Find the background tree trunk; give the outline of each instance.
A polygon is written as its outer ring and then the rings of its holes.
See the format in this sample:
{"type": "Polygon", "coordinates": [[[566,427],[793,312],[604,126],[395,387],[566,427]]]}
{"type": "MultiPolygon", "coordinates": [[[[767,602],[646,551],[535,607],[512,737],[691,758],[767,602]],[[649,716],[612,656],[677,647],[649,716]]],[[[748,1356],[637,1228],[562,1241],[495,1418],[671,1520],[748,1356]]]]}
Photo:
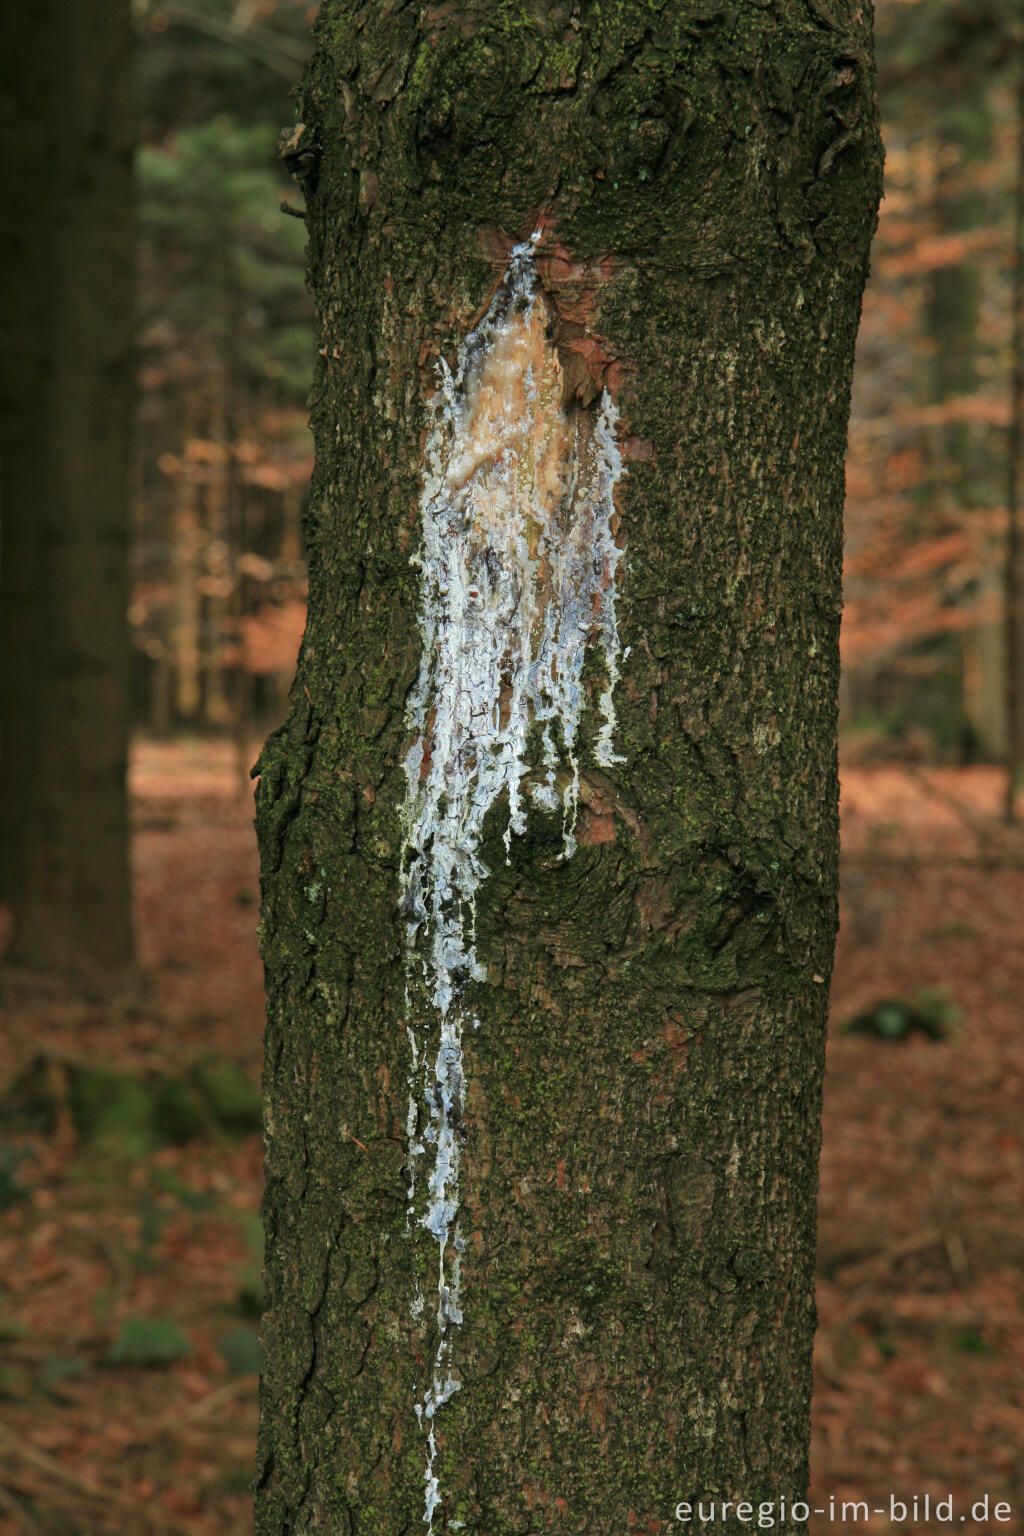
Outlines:
{"type": "Polygon", "coordinates": [[[288,724],[263,749],[258,802],[267,980],[267,1302],[257,1521],[259,1534],[422,1531],[431,1476],[438,1480],[431,1528],[503,1533],[669,1531],[681,1499],[798,1497],[806,1481],[820,1091],[837,881],[836,715],[843,461],[854,338],[881,175],[867,22],[853,0],[654,4],[358,8],[328,1],[289,150],[306,190],[320,358],[314,392],[317,465],[309,520],[310,612],[288,724]],[[500,284],[513,243],[541,230],[533,257],[569,412],[591,431],[604,389],[616,401],[626,476],[617,487],[619,668],[613,755],[595,747],[614,666],[591,646],[584,670],[577,849],[564,858],[563,819],[532,802],[505,853],[508,806],[495,805],[484,824],[474,950],[487,979],[463,982],[462,1082],[441,1111],[443,1023],[426,1005],[399,898],[410,880],[405,760],[417,736],[406,709],[421,663],[420,497],[427,399],[500,284]],[[446,1112],[460,1142],[461,1324],[445,1329],[435,1309],[439,1245],[424,1227],[423,1189],[406,1209],[416,1134],[444,1129],[446,1112]],[[439,1350],[460,1389],[436,1391],[439,1350]]]}
{"type": "Polygon", "coordinates": [[[1007,778],[1004,809],[1007,821],[1015,820],[1017,796],[1024,785],[1024,539],[1021,528],[1020,489],[1020,463],[1024,433],[1024,48],[1019,58],[1016,102],[1017,158],[1013,206],[1013,240],[1011,282],[1011,357],[1007,446],[1007,544],[1004,572],[1005,617],[1004,622],[1004,661],[1007,732],[1007,778]]]}
{"type": "Polygon", "coordinates": [[[4,19],[2,136],[8,179],[3,207],[0,273],[6,320],[0,374],[2,537],[0,552],[0,818],[5,894],[15,910],[10,957],[33,967],[123,977],[132,959],[125,774],[129,700],[127,572],[133,402],[132,41],[128,0],[87,0],[69,7],[44,0],[38,5],[8,7],[4,19]]]}

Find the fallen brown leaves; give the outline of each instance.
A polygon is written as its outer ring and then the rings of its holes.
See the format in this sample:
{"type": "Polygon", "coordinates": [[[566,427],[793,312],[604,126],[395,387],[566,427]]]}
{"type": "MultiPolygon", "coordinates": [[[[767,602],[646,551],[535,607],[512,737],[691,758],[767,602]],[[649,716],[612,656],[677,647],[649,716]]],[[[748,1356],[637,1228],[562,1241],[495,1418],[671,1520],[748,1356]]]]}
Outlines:
{"type": "MultiPolygon", "coordinates": [[[[1021,1124],[1024,846],[998,824],[1000,781],[994,770],[850,769],[844,775],[844,891],[826,1096],[820,1227],[819,1337],[812,1494],[888,1507],[889,1494],[1005,1498],[1016,1518],[991,1529],[1017,1532],[1024,1499],[1024,1128],[1021,1124]],[[841,1033],[841,1022],[885,996],[911,996],[926,987],[945,987],[961,1015],[948,1040],[891,1042],[841,1033]]],[[[256,1376],[225,1358],[225,1336],[248,1326],[261,1169],[259,1140],[162,1148],[118,1174],[83,1155],[68,1124],[60,1125],[12,1175],[25,1191],[0,1216],[0,1536],[239,1536],[249,1528],[256,1376]],[[111,1346],[128,1317],[169,1318],[184,1337],[188,1353],[159,1367],[110,1363],[111,1346]]],[[[163,1068],[213,1044],[255,1075],[262,1027],[250,806],[237,799],[230,751],[179,743],[138,753],[134,771],[139,936],[151,991],[113,1011],[55,995],[13,995],[4,1026],[4,1059],[11,1076],[44,1045],[51,1056],[163,1068]]],[[[927,1529],[872,1516],[871,1531],[927,1529]]],[[[836,1528],[812,1517],[812,1533],[836,1528]]]]}
{"type": "MultiPolygon", "coordinates": [[[[1024,959],[1019,916],[1024,909],[1024,841],[998,822],[1001,779],[995,769],[851,769],[843,775],[844,896],[832,1005],[836,1025],[885,995],[910,996],[927,987],[946,989],[958,1006],[961,1019],[943,1043],[915,1035],[902,1043],[844,1035],[834,1028],[829,1051],[821,1180],[817,1368],[813,1478],[818,1501],[830,1494],[889,1509],[889,1497],[953,1495],[959,1512],[986,1493],[1011,1504],[1014,1520],[990,1528],[1020,1531],[1024,1491],[1024,1140],[1020,1110],[1024,1071],[1024,959]]],[[[872,1531],[933,1532],[937,1526],[872,1517],[872,1531]]],[[[987,1526],[956,1519],[961,1531],[988,1530],[987,1526]]]]}

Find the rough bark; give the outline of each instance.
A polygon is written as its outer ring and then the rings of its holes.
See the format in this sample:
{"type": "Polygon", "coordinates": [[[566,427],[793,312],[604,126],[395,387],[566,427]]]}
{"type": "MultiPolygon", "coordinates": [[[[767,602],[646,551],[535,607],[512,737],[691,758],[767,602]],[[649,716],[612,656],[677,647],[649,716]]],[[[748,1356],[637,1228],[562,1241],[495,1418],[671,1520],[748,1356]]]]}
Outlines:
{"type": "Polygon", "coordinates": [[[69,7],[45,0],[5,9],[1,135],[7,179],[1,216],[0,281],[5,317],[0,369],[2,544],[0,548],[0,824],[4,893],[15,914],[10,957],[34,967],[122,979],[132,959],[125,776],[129,701],[127,557],[132,462],[133,120],[132,41],[128,0],[86,0],[69,7]]]}
{"type": "Polygon", "coordinates": [[[415,1415],[439,1340],[433,1308],[411,1315],[416,1288],[436,1285],[437,1244],[408,1213],[406,921],[399,909],[410,698],[421,662],[420,489],[429,397],[500,282],[510,245],[541,229],[535,264],[574,411],[590,411],[602,387],[615,399],[627,475],[617,486],[621,660],[613,764],[600,766],[593,751],[607,671],[595,651],[587,662],[577,851],[564,858],[562,817],[533,806],[505,856],[506,806],[486,822],[475,943],[487,979],[468,983],[462,1166],[462,1321],[451,1349],[459,1389],[435,1416],[439,1502],[432,1527],[479,1533],[670,1531],[679,1500],[798,1497],[806,1480],[820,1090],[837,887],[836,714],[843,468],[853,347],[880,178],[868,13],[852,0],[527,5],[472,1],[456,6],[325,4],[289,150],[305,189],[320,350],[312,406],[318,459],[307,526],[311,608],[287,725],[265,746],[258,795],[267,984],[267,1284],[256,1531],[381,1536],[424,1529],[425,1429],[415,1415]]]}

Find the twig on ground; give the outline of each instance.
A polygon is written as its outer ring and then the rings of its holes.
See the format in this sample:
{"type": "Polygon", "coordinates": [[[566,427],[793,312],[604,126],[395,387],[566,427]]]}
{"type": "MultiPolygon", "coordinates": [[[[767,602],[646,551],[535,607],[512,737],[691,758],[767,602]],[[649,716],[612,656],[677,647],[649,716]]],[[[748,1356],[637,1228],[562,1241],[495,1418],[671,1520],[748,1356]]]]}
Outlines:
{"type": "Polygon", "coordinates": [[[20,1529],[32,1536],[41,1531],[42,1527],[25,1507],[7,1490],[0,1483],[0,1508],[12,1515],[18,1523],[20,1529]]]}
{"type": "Polygon", "coordinates": [[[885,867],[900,870],[910,870],[922,868],[1024,869],[1024,854],[1007,851],[996,851],[966,855],[939,852],[934,854],[920,854],[907,850],[888,850],[859,846],[846,848],[843,855],[845,862],[885,867]]]}
{"type": "Polygon", "coordinates": [[[962,824],[977,840],[979,853],[982,857],[993,852],[993,827],[975,816],[968,807],[947,789],[932,780],[919,764],[907,763],[906,768],[909,777],[922,787],[929,796],[948,807],[962,824]]]}
{"type": "Polygon", "coordinates": [[[877,1283],[880,1276],[903,1259],[943,1244],[943,1233],[936,1227],[928,1227],[909,1234],[875,1254],[843,1269],[844,1278],[853,1282],[853,1293],[836,1317],[818,1332],[815,1348],[815,1359],[818,1372],[831,1385],[844,1392],[849,1390],[849,1383],[835,1356],[833,1339],[866,1312],[871,1310],[871,1305],[878,1295],[877,1283]]]}
{"type": "MultiPolygon", "coordinates": [[[[16,1443],[9,1454],[24,1464],[4,1472],[7,1485],[27,1494],[42,1509],[68,1510],[73,1514],[77,1530],[110,1532],[110,1511],[116,1508],[121,1519],[130,1523],[133,1530],[140,1527],[157,1536],[195,1536],[194,1528],[177,1520],[162,1509],[150,1510],[118,1491],[73,1474],[58,1461],[28,1445],[17,1437],[12,1437],[16,1443]]],[[[0,1440],[0,1455],[11,1433],[4,1427],[0,1440]]],[[[29,1528],[33,1535],[45,1528],[37,1524],[29,1528]]]]}
{"type": "MultiPolygon", "coordinates": [[[[842,1272],[845,1280],[860,1288],[864,1280],[877,1277],[905,1258],[939,1245],[944,1239],[939,1227],[930,1226],[907,1235],[867,1258],[849,1266],[843,1267],[842,1272]]],[[[841,1315],[841,1319],[845,1319],[848,1304],[841,1315]]],[[[856,1295],[851,1299],[856,1302],[856,1295]]]]}
{"type": "Polygon", "coordinates": [[[257,1374],[252,1373],[231,1380],[183,1409],[163,1416],[132,1437],[136,1443],[147,1440],[160,1434],[173,1433],[177,1428],[190,1424],[211,1414],[235,1399],[256,1391],[259,1379],[257,1374]]]}
{"type": "Polygon", "coordinates": [[[57,1459],[40,1450],[17,1434],[5,1424],[0,1423],[0,1453],[6,1452],[34,1467],[38,1470],[90,1497],[116,1503],[122,1502],[121,1496],[116,1491],[98,1483],[93,1479],[74,1472],[57,1459]]]}

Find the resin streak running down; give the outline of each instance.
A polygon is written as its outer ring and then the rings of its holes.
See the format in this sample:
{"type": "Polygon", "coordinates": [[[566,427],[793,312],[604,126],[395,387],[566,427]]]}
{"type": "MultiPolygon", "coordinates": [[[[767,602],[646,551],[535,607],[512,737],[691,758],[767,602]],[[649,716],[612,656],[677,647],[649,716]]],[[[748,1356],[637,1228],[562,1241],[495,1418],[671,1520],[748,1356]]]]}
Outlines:
{"type": "MultiPolygon", "coordinates": [[[[454,374],[443,362],[424,462],[421,609],[423,660],[408,712],[415,739],[408,755],[402,888],[408,947],[408,1013],[413,1056],[408,1123],[410,1231],[425,1229],[439,1245],[436,1343],[431,1380],[415,1408],[427,1435],[425,1522],[431,1530],[439,1502],[434,1415],[460,1388],[452,1373],[453,1331],[461,1321],[458,1190],[464,1092],[463,1030],[480,1024],[462,1001],[467,982],[485,979],[475,951],[475,896],[487,872],[480,853],[485,820],[492,807],[507,801],[506,850],[526,826],[526,802],[562,815],[565,857],[572,856],[579,784],[578,733],[586,696],[582,672],[587,645],[600,647],[605,675],[592,757],[605,767],[613,764],[614,703],[619,651],[614,602],[615,572],[620,553],[612,533],[614,487],[623,470],[615,436],[616,411],[606,391],[595,411],[563,403],[564,379],[534,264],[535,238],[513,250],[503,283],[479,328],[465,338],[454,374]],[[430,1155],[425,1196],[416,1197],[419,1160],[430,1155]]],[[[423,1314],[423,1298],[417,1294],[412,1315],[423,1314]]]]}

